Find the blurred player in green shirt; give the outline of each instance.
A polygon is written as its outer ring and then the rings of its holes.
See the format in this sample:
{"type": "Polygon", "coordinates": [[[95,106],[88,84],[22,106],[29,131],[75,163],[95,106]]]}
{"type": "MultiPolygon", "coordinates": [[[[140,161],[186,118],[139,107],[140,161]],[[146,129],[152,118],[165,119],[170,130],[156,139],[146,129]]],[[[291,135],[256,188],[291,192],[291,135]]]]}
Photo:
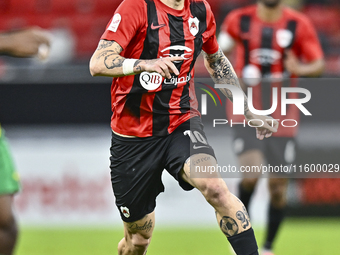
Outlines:
{"type": "MultiPolygon", "coordinates": [[[[13,254],[14,249],[18,232],[15,219],[12,208],[14,194],[18,192],[20,188],[19,180],[19,176],[15,168],[10,152],[9,147],[4,135],[4,131],[0,124],[0,255],[9,255],[13,254]]],[[[16,57],[31,57],[35,56],[41,59],[47,58],[50,43],[46,32],[38,28],[29,28],[10,32],[0,33],[0,54],[4,54],[16,57]]]]}

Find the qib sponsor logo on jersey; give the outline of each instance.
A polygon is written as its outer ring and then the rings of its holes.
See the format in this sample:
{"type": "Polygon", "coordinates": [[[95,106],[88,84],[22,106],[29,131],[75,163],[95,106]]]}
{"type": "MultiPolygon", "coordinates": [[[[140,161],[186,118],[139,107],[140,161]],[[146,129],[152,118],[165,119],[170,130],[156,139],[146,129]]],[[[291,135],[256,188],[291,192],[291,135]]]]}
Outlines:
{"type": "Polygon", "coordinates": [[[163,77],[158,73],[153,72],[153,73],[146,72],[142,72],[140,75],[140,83],[144,89],[145,88],[147,90],[154,90],[158,88],[162,83],[163,79],[163,77]]]}
{"type": "MultiPolygon", "coordinates": [[[[140,83],[142,87],[150,91],[151,90],[156,90],[161,85],[163,81],[163,77],[160,74],[156,73],[142,72],[140,75],[140,83]]],[[[163,57],[181,57],[184,59],[182,60],[187,60],[191,58],[193,50],[188,47],[180,45],[174,45],[166,48],[161,51],[162,54],[163,52],[163,57]],[[169,53],[164,53],[167,52],[169,53]]],[[[189,73],[188,75],[179,77],[173,77],[170,79],[165,79],[164,82],[165,85],[173,85],[175,86],[179,84],[186,83],[191,80],[191,74],[189,73]]],[[[174,63],[179,63],[183,61],[181,61],[174,61],[174,63]]]]}
{"type": "Polygon", "coordinates": [[[267,65],[274,64],[278,62],[281,59],[282,55],[279,51],[274,50],[270,49],[261,48],[259,49],[255,49],[250,52],[250,56],[251,62],[256,63],[254,64],[267,65]]]}
{"type": "MultiPolygon", "coordinates": [[[[156,90],[162,84],[163,80],[163,78],[160,74],[156,73],[143,72],[140,76],[140,83],[142,87],[150,91],[152,90],[156,90]]],[[[169,85],[176,86],[180,84],[185,84],[191,80],[191,75],[189,72],[189,74],[185,76],[177,77],[175,76],[170,79],[164,79],[164,85],[169,85]]]]}

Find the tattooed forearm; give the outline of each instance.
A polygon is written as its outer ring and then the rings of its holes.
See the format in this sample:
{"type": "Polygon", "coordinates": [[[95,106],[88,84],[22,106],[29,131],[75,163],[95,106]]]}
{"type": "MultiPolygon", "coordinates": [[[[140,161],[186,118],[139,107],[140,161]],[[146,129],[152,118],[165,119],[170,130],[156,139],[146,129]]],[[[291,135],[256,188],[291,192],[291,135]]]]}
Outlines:
{"type": "Polygon", "coordinates": [[[205,58],[207,61],[212,71],[210,74],[215,82],[220,84],[223,83],[239,86],[239,83],[236,75],[228,59],[224,56],[224,55],[220,48],[219,51],[214,54],[204,54],[205,58]]]}
{"type": "MultiPolygon", "coordinates": [[[[206,66],[213,80],[217,84],[225,84],[232,85],[238,87],[242,89],[236,74],[231,64],[227,58],[223,53],[220,48],[215,54],[208,54],[204,53],[204,57],[206,66]]],[[[231,101],[233,102],[233,97],[232,92],[228,89],[224,88],[220,88],[221,92],[231,101]]],[[[244,95],[245,105],[245,116],[249,111],[246,95],[244,95]]]]}
{"type": "Polygon", "coordinates": [[[111,41],[101,40],[98,46],[97,51],[99,51],[97,56],[96,57],[97,60],[100,60],[102,58],[105,65],[107,69],[112,69],[117,67],[121,67],[123,62],[125,58],[119,55],[122,50],[121,46],[117,43],[114,42],[116,41],[111,41]],[[103,51],[101,50],[108,48],[109,48],[109,47],[111,48],[103,51]]]}
{"type": "Polygon", "coordinates": [[[131,232],[144,231],[148,232],[153,228],[153,224],[152,220],[148,220],[150,221],[145,221],[144,225],[139,225],[136,223],[132,223],[128,225],[128,227],[131,232]]]}
{"type": "Polygon", "coordinates": [[[123,48],[117,43],[115,43],[114,46],[113,50],[117,52],[118,54],[122,52],[123,48]]]}
{"type": "Polygon", "coordinates": [[[113,50],[108,50],[101,52],[97,57],[96,55],[96,59],[101,59],[99,58],[105,57],[109,55],[116,54],[113,50]]]}
{"type": "Polygon", "coordinates": [[[142,69],[140,65],[139,65],[142,61],[141,60],[137,60],[134,65],[135,70],[133,71],[138,72],[142,71],[142,69]]]}
{"type": "Polygon", "coordinates": [[[123,62],[125,59],[114,51],[112,50],[107,50],[102,52],[95,58],[99,59],[104,58],[103,60],[105,65],[107,69],[112,69],[117,67],[121,67],[123,62]]]}
{"type": "Polygon", "coordinates": [[[122,65],[125,59],[124,57],[120,55],[123,49],[116,41],[101,40],[98,45],[97,49],[94,53],[90,61],[90,71],[92,76],[100,76],[119,77],[124,76],[122,65]]]}
{"type": "Polygon", "coordinates": [[[220,227],[223,233],[228,237],[234,236],[235,235],[239,233],[239,228],[235,220],[230,217],[224,215],[220,221],[220,227]]]}
{"type": "Polygon", "coordinates": [[[104,62],[105,66],[109,69],[117,68],[118,67],[122,67],[123,61],[126,59],[121,56],[116,54],[117,53],[114,53],[107,55],[104,60],[104,62]]]}
{"type": "Polygon", "coordinates": [[[117,51],[115,52],[120,53],[122,51],[122,47],[117,43],[114,41],[100,40],[100,41],[96,50],[98,51],[112,46],[113,44],[114,46],[115,47],[111,50],[117,51]]]}
{"type": "Polygon", "coordinates": [[[114,42],[115,41],[111,41],[101,40],[98,45],[97,51],[98,50],[100,50],[111,46],[114,42]]]}

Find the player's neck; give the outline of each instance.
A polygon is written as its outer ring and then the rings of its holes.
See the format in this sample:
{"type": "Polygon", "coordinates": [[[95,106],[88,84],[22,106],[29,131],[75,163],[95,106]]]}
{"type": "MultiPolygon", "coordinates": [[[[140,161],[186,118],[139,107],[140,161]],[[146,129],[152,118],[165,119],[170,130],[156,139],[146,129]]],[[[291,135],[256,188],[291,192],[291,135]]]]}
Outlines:
{"type": "Polygon", "coordinates": [[[280,3],[278,6],[274,7],[268,7],[266,6],[262,3],[258,3],[257,8],[257,15],[262,21],[267,22],[274,22],[278,21],[281,17],[282,15],[282,11],[283,7],[280,3]]]}
{"type": "Polygon", "coordinates": [[[184,4],[185,0],[159,0],[169,7],[174,9],[177,10],[182,10],[184,8],[184,4]]]}

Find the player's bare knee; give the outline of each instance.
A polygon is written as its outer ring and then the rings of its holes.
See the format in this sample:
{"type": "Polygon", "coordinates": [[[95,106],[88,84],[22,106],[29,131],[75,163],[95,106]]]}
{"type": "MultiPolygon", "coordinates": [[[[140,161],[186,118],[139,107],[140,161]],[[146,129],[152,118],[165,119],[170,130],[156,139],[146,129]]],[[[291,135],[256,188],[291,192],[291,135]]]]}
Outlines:
{"type": "Polygon", "coordinates": [[[139,233],[135,233],[137,234],[133,234],[131,238],[131,245],[135,248],[133,249],[140,250],[146,250],[150,243],[151,239],[151,235],[143,235],[139,233]]]}
{"type": "Polygon", "coordinates": [[[201,187],[201,191],[204,196],[209,203],[214,206],[215,205],[219,205],[224,201],[225,201],[228,195],[229,191],[226,186],[225,183],[218,179],[214,179],[214,181],[209,180],[201,187]]]}
{"type": "Polygon", "coordinates": [[[118,244],[118,253],[119,255],[123,254],[123,251],[124,253],[126,246],[126,242],[124,237],[118,244]]]}

